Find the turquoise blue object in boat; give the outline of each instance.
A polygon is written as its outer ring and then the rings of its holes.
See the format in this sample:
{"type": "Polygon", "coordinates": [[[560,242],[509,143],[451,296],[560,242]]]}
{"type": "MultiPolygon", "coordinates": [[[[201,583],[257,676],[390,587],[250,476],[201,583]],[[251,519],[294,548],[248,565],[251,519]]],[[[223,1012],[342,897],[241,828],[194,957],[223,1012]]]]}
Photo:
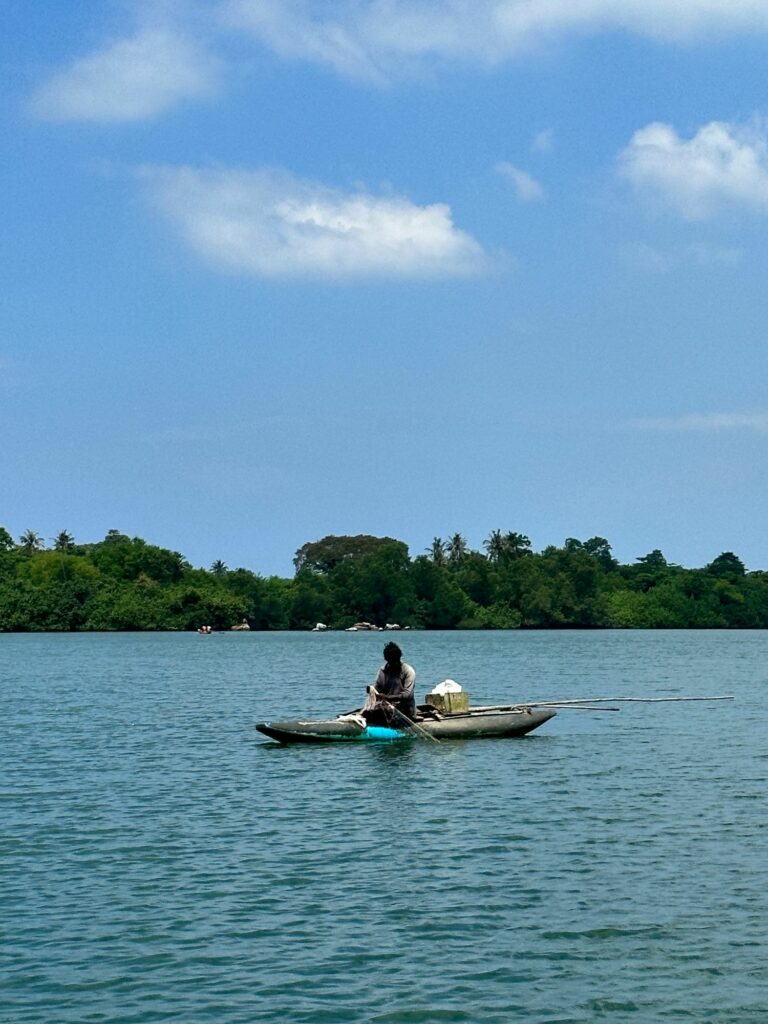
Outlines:
{"type": "Polygon", "coordinates": [[[356,738],[363,740],[375,740],[379,741],[390,740],[397,740],[410,738],[408,733],[383,726],[367,726],[365,730],[356,738]]]}

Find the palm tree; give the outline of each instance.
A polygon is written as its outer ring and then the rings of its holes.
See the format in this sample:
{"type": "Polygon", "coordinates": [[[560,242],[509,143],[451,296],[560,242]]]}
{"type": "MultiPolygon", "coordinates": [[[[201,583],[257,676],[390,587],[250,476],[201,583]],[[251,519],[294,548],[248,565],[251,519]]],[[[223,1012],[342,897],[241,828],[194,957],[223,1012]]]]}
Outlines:
{"type": "Polygon", "coordinates": [[[44,542],[40,535],[30,529],[20,536],[20,544],[22,548],[26,553],[30,554],[40,550],[44,547],[44,542]]]}
{"type": "Polygon", "coordinates": [[[531,553],[531,543],[529,538],[522,534],[512,531],[502,534],[501,530],[493,530],[489,536],[483,543],[488,553],[488,557],[491,562],[502,563],[531,553]]]}
{"type": "Polygon", "coordinates": [[[223,576],[228,572],[228,568],[222,560],[218,559],[212,563],[210,571],[213,575],[218,576],[223,576]]]}
{"type": "Polygon", "coordinates": [[[443,565],[445,561],[445,557],[447,545],[440,537],[435,537],[432,542],[431,546],[427,550],[432,560],[435,565],[443,565]]]}
{"type": "Polygon", "coordinates": [[[504,546],[505,554],[511,558],[519,557],[531,553],[531,541],[527,536],[513,531],[508,531],[504,537],[504,546]]]}
{"type": "Polygon", "coordinates": [[[502,558],[505,550],[505,540],[500,530],[496,529],[483,541],[483,546],[486,548],[488,560],[497,564],[502,558]]]}
{"type": "Polygon", "coordinates": [[[61,552],[69,552],[75,547],[74,537],[67,531],[63,529],[53,540],[54,550],[61,552]]]}
{"type": "Polygon", "coordinates": [[[467,543],[464,537],[459,533],[455,533],[448,542],[447,551],[449,564],[454,565],[460,564],[464,559],[467,553],[467,543]]]}

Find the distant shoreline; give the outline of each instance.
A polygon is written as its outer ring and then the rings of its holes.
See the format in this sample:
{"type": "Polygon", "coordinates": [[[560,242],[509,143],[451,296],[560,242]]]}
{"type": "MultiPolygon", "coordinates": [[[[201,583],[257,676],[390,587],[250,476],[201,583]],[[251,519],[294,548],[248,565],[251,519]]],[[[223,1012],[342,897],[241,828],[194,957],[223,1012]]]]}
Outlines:
{"type": "Polygon", "coordinates": [[[218,560],[209,569],[193,568],[181,554],[111,530],[99,543],[79,544],[63,530],[48,550],[34,531],[27,531],[17,542],[0,526],[0,632],[264,632],[434,630],[543,631],[613,629],[768,629],[768,572],[748,572],[736,554],[725,551],[702,568],[689,569],[669,562],[658,548],[627,566],[616,561],[605,538],[573,539],[535,553],[526,535],[494,530],[483,543],[484,552],[471,550],[461,534],[434,540],[428,552],[412,557],[405,542],[383,536],[329,536],[304,545],[295,554],[295,577],[264,576],[244,568],[231,569],[218,560]]]}

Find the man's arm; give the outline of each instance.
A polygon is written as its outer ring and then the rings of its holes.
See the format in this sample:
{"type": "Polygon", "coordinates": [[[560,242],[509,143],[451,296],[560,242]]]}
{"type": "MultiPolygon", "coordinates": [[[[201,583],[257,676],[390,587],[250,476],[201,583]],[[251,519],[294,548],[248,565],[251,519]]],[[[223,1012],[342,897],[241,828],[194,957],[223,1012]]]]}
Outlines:
{"type": "Polygon", "coordinates": [[[404,664],[400,679],[400,689],[398,693],[394,695],[396,700],[400,701],[412,699],[414,695],[415,683],[415,672],[412,667],[404,664]]]}

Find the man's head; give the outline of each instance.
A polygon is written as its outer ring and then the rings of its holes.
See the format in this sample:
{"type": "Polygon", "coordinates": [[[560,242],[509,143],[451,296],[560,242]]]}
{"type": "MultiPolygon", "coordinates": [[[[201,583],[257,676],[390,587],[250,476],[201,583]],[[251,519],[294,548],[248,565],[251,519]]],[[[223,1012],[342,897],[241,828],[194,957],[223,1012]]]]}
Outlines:
{"type": "Polygon", "coordinates": [[[393,642],[388,642],[383,651],[384,657],[388,665],[397,667],[401,664],[402,652],[398,645],[393,642]]]}

